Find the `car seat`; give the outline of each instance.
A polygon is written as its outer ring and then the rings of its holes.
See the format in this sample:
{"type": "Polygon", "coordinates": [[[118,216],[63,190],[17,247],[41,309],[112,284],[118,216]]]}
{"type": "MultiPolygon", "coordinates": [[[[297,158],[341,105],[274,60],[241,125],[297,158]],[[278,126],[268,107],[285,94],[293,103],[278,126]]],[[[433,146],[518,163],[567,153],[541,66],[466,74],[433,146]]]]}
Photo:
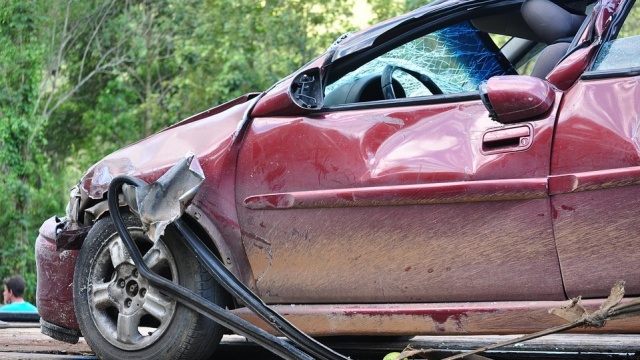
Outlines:
{"type": "Polygon", "coordinates": [[[526,23],[542,41],[548,45],[540,54],[534,65],[531,75],[532,76],[544,79],[566,54],[574,37],[587,16],[572,13],[560,6],[549,0],[526,0],[521,7],[521,13],[526,23]]]}

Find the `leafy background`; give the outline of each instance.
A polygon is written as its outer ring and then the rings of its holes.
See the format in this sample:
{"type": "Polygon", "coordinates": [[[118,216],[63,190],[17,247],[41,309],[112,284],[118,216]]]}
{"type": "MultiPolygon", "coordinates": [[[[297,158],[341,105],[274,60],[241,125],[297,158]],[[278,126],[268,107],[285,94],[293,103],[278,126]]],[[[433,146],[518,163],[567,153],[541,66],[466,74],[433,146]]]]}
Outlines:
{"type": "Polygon", "coordinates": [[[34,246],[40,224],[53,215],[64,215],[69,190],[89,166],[114,150],[157,131],[181,119],[248,92],[263,90],[320,54],[341,34],[361,26],[353,12],[355,1],[370,8],[369,22],[376,22],[421,6],[430,1],[394,0],[267,0],[259,1],[207,0],[0,0],[0,201],[0,276],[4,278],[16,273],[23,275],[27,282],[26,300],[34,302],[36,282],[34,246]]]}

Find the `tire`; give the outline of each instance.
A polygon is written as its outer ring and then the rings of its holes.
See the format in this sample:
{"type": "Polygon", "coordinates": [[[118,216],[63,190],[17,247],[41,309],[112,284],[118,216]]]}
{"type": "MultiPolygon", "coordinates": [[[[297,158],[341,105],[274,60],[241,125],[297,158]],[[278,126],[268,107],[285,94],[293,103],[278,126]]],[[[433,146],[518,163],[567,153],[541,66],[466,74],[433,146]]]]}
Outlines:
{"type": "MultiPolygon", "coordinates": [[[[213,353],[221,339],[224,328],[206,317],[195,312],[162,293],[139,275],[110,218],[103,218],[94,225],[84,242],[75,267],[73,288],[75,310],[82,335],[96,355],[102,359],[206,359],[213,353]]],[[[206,272],[173,232],[169,231],[155,244],[145,235],[138,219],[130,213],[122,213],[123,220],[149,267],[158,274],[189,289],[223,307],[228,296],[217,282],[206,272]]]]}

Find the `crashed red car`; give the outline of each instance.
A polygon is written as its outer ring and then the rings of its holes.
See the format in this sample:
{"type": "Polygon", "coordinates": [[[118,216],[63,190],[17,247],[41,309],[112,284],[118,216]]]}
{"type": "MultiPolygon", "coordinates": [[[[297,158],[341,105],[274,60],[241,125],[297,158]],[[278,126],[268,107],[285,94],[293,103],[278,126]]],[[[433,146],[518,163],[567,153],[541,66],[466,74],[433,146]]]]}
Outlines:
{"type": "MultiPolygon", "coordinates": [[[[37,300],[44,333],[70,342],[82,335],[101,358],[195,358],[213,353],[224,329],[171,298],[139,276],[112,224],[106,201],[111,180],[122,174],[153,182],[191,151],[198,160],[206,179],[181,218],[215,252],[229,270],[264,301],[306,333],[315,336],[356,335],[485,334],[528,333],[566,322],[547,311],[581,295],[586,308],[598,307],[616,281],[625,280],[627,296],[640,296],[638,230],[640,170],[640,30],[624,19],[639,17],[632,0],[573,1],[569,0],[445,0],[339,39],[327,52],[262,93],[249,94],[196,115],[110,155],[91,167],[72,192],[66,216],[44,222],[36,246],[38,277],[37,300]]],[[[150,269],[242,317],[268,329],[252,312],[226,294],[171,232],[152,242],[131,213],[124,218],[150,269]]],[[[608,322],[603,328],[576,331],[639,333],[640,322],[625,319],[608,322]]]]}

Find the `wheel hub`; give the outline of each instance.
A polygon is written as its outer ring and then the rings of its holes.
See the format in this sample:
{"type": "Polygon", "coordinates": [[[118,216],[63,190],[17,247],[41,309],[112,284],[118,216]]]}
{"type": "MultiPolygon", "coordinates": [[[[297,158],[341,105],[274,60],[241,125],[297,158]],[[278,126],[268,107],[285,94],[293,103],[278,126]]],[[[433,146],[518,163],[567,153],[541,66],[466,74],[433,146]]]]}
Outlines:
{"type": "MultiPolygon", "coordinates": [[[[119,238],[114,238],[104,246],[97,256],[88,287],[90,307],[94,322],[97,328],[101,332],[105,339],[115,346],[127,350],[136,350],[144,348],[155,342],[167,328],[172,318],[176,308],[176,301],[166,296],[156,289],[143,277],[139,273],[119,238]]],[[[177,278],[177,270],[175,262],[171,254],[163,243],[160,241],[153,244],[144,254],[145,263],[155,272],[161,274],[171,280],[177,278]]]]}
{"type": "Polygon", "coordinates": [[[146,299],[145,298],[149,284],[147,280],[139,276],[137,269],[132,265],[124,263],[120,265],[116,270],[115,275],[115,279],[109,286],[109,294],[117,305],[119,312],[126,315],[133,315],[139,311],[143,311],[146,299]]]}

